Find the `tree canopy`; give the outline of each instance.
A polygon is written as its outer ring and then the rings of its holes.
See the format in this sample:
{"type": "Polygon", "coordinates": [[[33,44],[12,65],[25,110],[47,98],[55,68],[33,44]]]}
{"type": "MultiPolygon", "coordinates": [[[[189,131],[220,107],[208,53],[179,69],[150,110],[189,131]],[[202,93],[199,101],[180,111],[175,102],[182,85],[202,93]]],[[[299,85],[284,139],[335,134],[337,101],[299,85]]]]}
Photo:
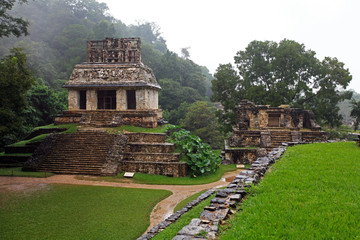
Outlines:
{"type": "MultiPolygon", "coordinates": [[[[0,38],[3,37],[8,37],[11,35],[13,35],[17,37],[21,36],[23,34],[28,35],[28,28],[29,22],[20,17],[17,17],[12,15],[7,11],[9,11],[13,8],[16,1],[17,0],[0,0],[0,38]]],[[[18,0],[19,3],[25,3],[28,1],[26,0],[18,0]]]]}
{"type": "Polygon", "coordinates": [[[13,0],[4,2],[11,3],[14,12],[31,23],[28,32],[28,36],[0,38],[0,59],[10,54],[9,49],[16,47],[22,48],[27,57],[27,67],[33,72],[37,82],[27,94],[30,105],[24,114],[27,118],[26,123],[41,124],[47,123],[51,117],[62,112],[59,106],[66,106],[66,94],[61,89],[61,85],[68,79],[75,64],[86,61],[86,40],[100,40],[109,37],[140,37],[142,41],[142,61],[153,69],[155,75],[162,87],[159,97],[159,104],[164,111],[164,115],[174,124],[179,123],[185,116],[188,105],[199,100],[205,100],[211,95],[210,86],[212,77],[206,67],[201,67],[188,58],[184,59],[168,49],[165,40],[161,34],[160,27],[154,23],[142,22],[131,25],[127,25],[109,15],[107,5],[96,0],[43,0],[29,1],[25,4],[12,4],[16,2],[13,0]],[[54,105],[50,105],[51,101],[55,101],[54,105]],[[54,108],[55,112],[49,109],[54,108]]]}
{"type": "Polygon", "coordinates": [[[351,104],[351,109],[350,116],[355,118],[354,128],[355,132],[359,127],[360,123],[360,101],[356,101],[355,99],[352,99],[351,104]]]}
{"type": "Polygon", "coordinates": [[[220,65],[215,74],[215,80],[213,80],[213,100],[221,102],[224,108],[223,122],[227,122],[233,125],[235,119],[232,110],[236,104],[240,99],[247,99],[259,104],[265,104],[273,106],[278,106],[282,104],[288,104],[292,106],[306,109],[310,109],[314,111],[318,121],[331,126],[335,126],[340,124],[341,117],[338,113],[339,108],[335,105],[340,101],[351,98],[351,93],[346,91],[341,91],[347,87],[352,78],[348,69],[344,69],[344,64],[335,58],[325,57],[323,61],[317,60],[315,51],[306,49],[304,45],[291,40],[284,39],[278,43],[270,41],[251,41],[244,51],[239,51],[234,58],[236,69],[230,64],[220,65]]]}
{"type": "Polygon", "coordinates": [[[17,138],[21,131],[24,120],[23,114],[28,105],[27,98],[27,92],[34,82],[34,78],[26,65],[26,55],[19,49],[13,49],[9,52],[12,53],[0,61],[0,139],[0,146],[9,143],[17,138]]]}

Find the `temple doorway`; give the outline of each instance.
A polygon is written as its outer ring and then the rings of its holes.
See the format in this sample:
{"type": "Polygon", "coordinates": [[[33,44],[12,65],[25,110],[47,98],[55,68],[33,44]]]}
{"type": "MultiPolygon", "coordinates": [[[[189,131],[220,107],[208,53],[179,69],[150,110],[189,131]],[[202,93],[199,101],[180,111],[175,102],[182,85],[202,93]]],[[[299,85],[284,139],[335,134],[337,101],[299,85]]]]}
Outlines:
{"type": "Polygon", "coordinates": [[[116,109],[116,90],[99,90],[98,92],[97,90],[98,104],[98,109],[116,109]]]}
{"type": "Polygon", "coordinates": [[[136,109],[136,97],[135,90],[126,90],[127,100],[127,109],[136,109]]]}

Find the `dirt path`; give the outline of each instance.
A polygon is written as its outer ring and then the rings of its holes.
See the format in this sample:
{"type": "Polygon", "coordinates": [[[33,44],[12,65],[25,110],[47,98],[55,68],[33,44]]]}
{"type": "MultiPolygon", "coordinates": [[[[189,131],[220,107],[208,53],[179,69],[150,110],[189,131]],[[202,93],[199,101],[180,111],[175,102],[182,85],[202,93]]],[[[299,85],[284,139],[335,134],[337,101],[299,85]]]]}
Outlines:
{"type": "Polygon", "coordinates": [[[46,178],[13,177],[0,177],[0,191],[21,191],[25,192],[44,189],[47,184],[72,184],[81,185],[104,186],[134,188],[153,189],[170,190],[173,194],[167,198],[159,202],[152,211],[150,218],[150,225],[148,230],[164,220],[173,213],[173,210],[177,204],[186,198],[200,191],[218,187],[226,186],[238,173],[240,170],[232,172],[226,173],[223,177],[223,179],[212,183],[201,185],[153,185],[130,183],[121,183],[101,181],[77,180],[74,175],[56,175],[46,178]]]}

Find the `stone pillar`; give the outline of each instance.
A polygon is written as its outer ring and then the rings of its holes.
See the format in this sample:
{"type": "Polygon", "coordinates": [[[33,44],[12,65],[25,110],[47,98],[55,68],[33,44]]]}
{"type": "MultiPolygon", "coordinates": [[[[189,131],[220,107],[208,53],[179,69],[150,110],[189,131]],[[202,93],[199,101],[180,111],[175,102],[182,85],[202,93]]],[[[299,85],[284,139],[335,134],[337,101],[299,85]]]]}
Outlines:
{"type": "Polygon", "coordinates": [[[80,91],[76,90],[69,89],[68,92],[68,110],[71,111],[75,110],[79,110],[80,106],[79,100],[80,102],[79,96],[79,92],[80,91]]]}
{"type": "Polygon", "coordinates": [[[87,100],[86,105],[86,109],[89,110],[96,110],[97,108],[97,93],[95,89],[88,89],[86,93],[87,94],[86,97],[87,100]]]}
{"type": "Polygon", "coordinates": [[[124,89],[117,89],[116,92],[116,110],[120,111],[127,110],[127,101],[126,90],[124,89]]]}
{"type": "Polygon", "coordinates": [[[145,94],[146,90],[144,89],[137,89],[135,93],[136,95],[136,110],[142,110],[146,109],[146,98],[145,94]]]}
{"type": "Polygon", "coordinates": [[[158,91],[154,89],[146,89],[145,92],[145,103],[146,109],[158,109],[158,91]]]}

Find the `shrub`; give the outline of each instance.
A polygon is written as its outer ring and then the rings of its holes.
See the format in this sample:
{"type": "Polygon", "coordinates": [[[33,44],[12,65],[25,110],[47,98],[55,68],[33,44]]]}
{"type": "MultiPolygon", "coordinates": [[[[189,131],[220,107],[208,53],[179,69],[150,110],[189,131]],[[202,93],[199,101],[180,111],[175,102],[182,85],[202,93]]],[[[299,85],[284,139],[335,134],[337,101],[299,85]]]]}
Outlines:
{"type": "Polygon", "coordinates": [[[189,131],[180,128],[175,126],[169,126],[168,129],[170,132],[176,129],[180,129],[177,131],[172,133],[169,139],[169,141],[175,144],[181,148],[183,153],[191,175],[195,177],[198,175],[201,175],[209,173],[213,173],[220,167],[221,160],[215,153],[212,149],[209,144],[203,143],[199,137],[195,135],[191,135],[189,131]]]}

